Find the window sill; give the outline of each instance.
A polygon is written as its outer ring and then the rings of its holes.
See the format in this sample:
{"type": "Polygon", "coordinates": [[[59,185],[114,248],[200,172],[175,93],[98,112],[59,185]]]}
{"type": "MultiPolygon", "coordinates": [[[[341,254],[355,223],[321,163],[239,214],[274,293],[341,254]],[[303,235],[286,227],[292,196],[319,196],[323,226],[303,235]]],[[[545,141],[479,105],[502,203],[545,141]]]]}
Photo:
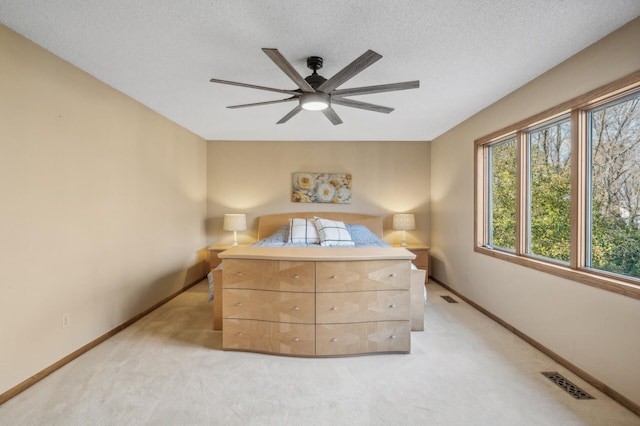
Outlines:
{"type": "Polygon", "coordinates": [[[474,251],[486,255],[540,271],[585,284],[608,291],[636,299],[640,299],[640,284],[636,284],[591,272],[573,269],[567,266],[545,262],[532,258],[500,251],[484,247],[475,247],[474,251]]]}

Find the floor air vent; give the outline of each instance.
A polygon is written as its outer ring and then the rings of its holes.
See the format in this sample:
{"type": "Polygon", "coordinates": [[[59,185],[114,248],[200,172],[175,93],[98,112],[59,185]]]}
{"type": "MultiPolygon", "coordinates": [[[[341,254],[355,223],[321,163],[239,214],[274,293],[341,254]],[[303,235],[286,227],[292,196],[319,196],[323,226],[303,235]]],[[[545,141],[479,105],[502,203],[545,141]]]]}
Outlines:
{"type": "Polygon", "coordinates": [[[446,295],[440,297],[444,298],[443,299],[449,303],[458,303],[457,301],[450,296],[446,295]]]}
{"type": "Polygon", "coordinates": [[[574,384],[566,378],[557,372],[542,372],[542,374],[563,389],[572,396],[576,399],[595,399],[594,397],[574,384]]]}

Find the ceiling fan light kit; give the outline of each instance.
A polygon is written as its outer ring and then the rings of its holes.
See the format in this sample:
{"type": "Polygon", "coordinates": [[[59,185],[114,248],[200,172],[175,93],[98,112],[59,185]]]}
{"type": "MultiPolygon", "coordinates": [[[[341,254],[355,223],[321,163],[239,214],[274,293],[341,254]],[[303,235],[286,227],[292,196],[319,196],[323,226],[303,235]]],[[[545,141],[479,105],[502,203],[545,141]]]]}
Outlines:
{"type": "Polygon", "coordinates": [[[332,104],[389,114],[394,108],[348,99],[345,97],[368,94],[419,88],[419,81],[413,81],[336,90],[341,85],[383,57],[370,49],[328,80],[316,72],[323,67],[323,58],[316,56],[307,57],[307,67],[314,71],[304,79],[280,53],[277,49],[263,48],[263,52],[299,87],[293,90],[286,90],[212,78],[211,82],[288,94],[290,97],[278,100],[237,105],[226,107],[232,109],[281,103],[298,100],[299,104],[281,119],[276,124],[284,124],[303,109],[311,111],[321,111],[335,125],[343,123],[333,108],[332,104]]]}
{"type": "Polygon", "coordinates": [[[303,109],[311,111],[317,111],[327,109],[330,105],[330,96],[324,93],[318,92],[311,93],[304,93],[300,98],[300,105],[303,109]]]}

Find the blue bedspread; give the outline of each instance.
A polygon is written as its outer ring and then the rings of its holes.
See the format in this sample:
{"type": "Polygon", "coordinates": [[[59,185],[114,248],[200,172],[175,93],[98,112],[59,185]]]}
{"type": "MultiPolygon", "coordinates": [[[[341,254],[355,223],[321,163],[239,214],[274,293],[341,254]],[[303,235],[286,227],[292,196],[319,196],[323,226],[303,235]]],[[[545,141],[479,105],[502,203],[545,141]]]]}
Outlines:
{"type": "MultiPolygon", "coordinates": [[[[390,245],[382,240],[365,226],[357,224],[345,224],[356,247],[390,247],[390,245]]],[[[320,247],[320,244],[287,243],[289,231],[289,224],[281,226],[274,234],[255,243],[254,246],[267,247],[320,247]]]]}

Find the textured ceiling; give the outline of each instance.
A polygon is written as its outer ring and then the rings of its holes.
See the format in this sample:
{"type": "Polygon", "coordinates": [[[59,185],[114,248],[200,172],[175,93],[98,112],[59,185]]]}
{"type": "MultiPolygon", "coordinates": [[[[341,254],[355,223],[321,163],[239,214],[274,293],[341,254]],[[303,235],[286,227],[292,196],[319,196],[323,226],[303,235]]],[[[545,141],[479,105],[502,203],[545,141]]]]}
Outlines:
{"type": "Polygon", "coordinates": [[[170,0],[1,0],[0,22],[134,99],[208,140],[430,140],[636,17],[640,15],[639,0],[378,0],[374,1],[310,0],[192,0],[185,2],[170,0]],[[320,112],[303,111],[284,125],[274,124],[294,106],[295,102],[231,110],[225,106],[286,98],[278,93],[209,83],[211,77],[285,89],[297,88],[260,49],[264,47],[277,48],[303,76],[310,74],[305,62],[307,55],[324,57],[324,68],[319,72],[327,79],[370,48],[384,57],[339,88],[347,88],[420,79],[420,89],[362,96],[351,98],[396,108],[390,115],[339,106],[333,107],[345,123],[334,127],[320,112]]]}

